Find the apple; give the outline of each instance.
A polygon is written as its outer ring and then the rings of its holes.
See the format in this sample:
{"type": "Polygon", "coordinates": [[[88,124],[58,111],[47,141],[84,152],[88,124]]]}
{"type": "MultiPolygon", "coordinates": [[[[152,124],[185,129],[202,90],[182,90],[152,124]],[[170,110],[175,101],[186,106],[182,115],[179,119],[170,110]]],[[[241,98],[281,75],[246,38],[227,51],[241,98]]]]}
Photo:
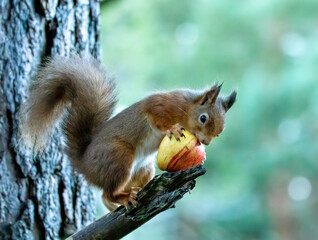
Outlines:
{"type": "Polygon", "coordinates": [[[203,145],[198,141],[196,137],[189,132],[185,130],[183,131],[184,137],[181,137],[179,142],[173,135],[170,140],[170,138],[165,136],[159,146],[157,157],[157,164],[159,169],[170,172],[173,172],[186,169],[202,164],[205,159],[205,149],[203,145]]]}

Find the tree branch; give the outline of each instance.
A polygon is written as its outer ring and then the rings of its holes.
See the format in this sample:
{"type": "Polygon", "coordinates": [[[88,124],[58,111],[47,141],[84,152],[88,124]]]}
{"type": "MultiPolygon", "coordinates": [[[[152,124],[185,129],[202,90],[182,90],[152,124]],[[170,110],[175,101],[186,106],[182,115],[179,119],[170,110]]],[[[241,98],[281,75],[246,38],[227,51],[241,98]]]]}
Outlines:
{"type": "Polygon", "coordinates": [[[183,171],[171,173],[167,172],[156,176],[138,193],[137,198],[138,203],[136,206],[132,206],[127,210],[122,206],[97,220],[78,232],[66,239],[69,240],[86,240],[103,239],[112,240],[119,239],[128,234],[152,218],[159,213],[175,206],[175,202],[182,198],[184,194],[194,188],[195,184],[195,178],[205,174],[206,170],[200,165],[183,171]]]}

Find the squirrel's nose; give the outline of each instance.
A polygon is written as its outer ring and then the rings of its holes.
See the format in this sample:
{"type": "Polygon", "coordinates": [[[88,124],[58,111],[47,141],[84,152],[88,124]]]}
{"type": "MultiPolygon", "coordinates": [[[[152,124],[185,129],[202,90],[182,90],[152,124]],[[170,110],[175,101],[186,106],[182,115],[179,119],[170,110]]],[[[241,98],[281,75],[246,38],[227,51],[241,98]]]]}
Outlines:
{"type": "Polygon", "coordinates": [[[202,144],[206,145],[210,145],[208,144],[210,143],[212,139],[204,139],[202,142],[202,144]]]}
{"type": "Polygon", "coordinates": [[[207,145],[211,142],[205,139],[201,142],[201,143],[205,145],[207,145]]]}

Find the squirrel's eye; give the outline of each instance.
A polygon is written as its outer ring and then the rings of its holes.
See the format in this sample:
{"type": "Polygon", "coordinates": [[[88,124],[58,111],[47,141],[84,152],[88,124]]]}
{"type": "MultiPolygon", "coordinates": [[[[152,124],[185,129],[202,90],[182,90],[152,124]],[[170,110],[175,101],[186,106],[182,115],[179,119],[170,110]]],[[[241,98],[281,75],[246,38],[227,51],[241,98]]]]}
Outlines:
{"type": "Polygon", "coordinates": [[[203,125],[208,119],[208,115],[206,114],[201,114],[199,118],[200,121],[203,125]]]}

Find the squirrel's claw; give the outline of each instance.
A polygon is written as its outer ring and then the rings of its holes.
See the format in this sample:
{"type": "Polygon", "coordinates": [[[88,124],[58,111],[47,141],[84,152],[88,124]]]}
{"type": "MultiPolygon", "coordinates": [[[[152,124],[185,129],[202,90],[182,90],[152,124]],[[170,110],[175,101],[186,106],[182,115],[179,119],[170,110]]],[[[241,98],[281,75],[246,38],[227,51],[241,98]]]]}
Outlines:
{"type": "Polygon", "coordinates": [[[130,197],[126,199],[128,200],[126,201],[124,201],[123,204],[127,211],[129,207],[129,205],[130,207],[129,202],[134,206],[137,205],[138,202],[134,199],[135,198],[130,197]]]}
{"type": "Polygon", "coordinates": [[[176,140],[179,141],[181,137],[185,137],[183,133],[183,130],[186,130],[179,124],[175,124],[173,127],[168,130],[166,135],[171,139],[172,135],[175,136],[176,140]]]}
{"type": "Polygon", "coordinates": [[[131,187],[129,196],[127,197],[126,201],[123,202],[123,204],[127,210],[129,207],[129,201],[134,207],[138,203],[136,199],[137,197],[138,192],[143,188],[140,187],[131,187]]]}

